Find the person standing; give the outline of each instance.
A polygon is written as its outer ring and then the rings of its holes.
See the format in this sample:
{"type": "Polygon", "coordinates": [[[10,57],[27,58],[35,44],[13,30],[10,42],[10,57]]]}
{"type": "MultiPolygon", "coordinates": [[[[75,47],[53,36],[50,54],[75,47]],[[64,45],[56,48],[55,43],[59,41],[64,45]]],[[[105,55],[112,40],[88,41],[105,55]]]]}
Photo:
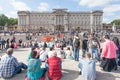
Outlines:
{"type": "Polygon", "coordinates": [[[9,47],[9,37],[6,41],[6,49],[10,48],[9,47]]]}
{"type": "Polygon", "coordinates": [[[88,49],[88,44],[87,46],[88,40],[86,36],[84,36],[82,42],[82,57],[85,57],[85,54],[88,49]]]}
{"type": "Polygon", "coordinates": [[[90,38],[88,40],[88,48],[91,55],[91,58],[93,58],[95,54],[95,58],[99,61],[100,61],[100,58],[98,50],[100,49],[100,44],[98,40],[94,35],[92,32],[90,35],[90,38]]]}
{"type": "Polygon", "coordinates": [[[113,41],[116,45],[118,49],[116,52],[116,62],[118,66],[118,63],[120,55],[120,48],[119,39],[117,37],[113,37],[113,41]]]}
{"type": "Polygon", "coordinates": [[[109,35],[105,35],[104,37],[105,41],[102,46],[102,51],[101,55],[102,59],[101,65],[100,65],[103,69],[105,71],[111,72],[113,70],[117,70],[116,57],[116,52],[118,49],[114,42],[111,40],[110,39],[109,35]]]}
{"type": "Polygon", "coordinates": [[[5,49],[5,44],[6,42],[3,37],[1,41],[2,47],[2,49],[5,49]]]}
{"type": "Polygon", "coordinates": [[[13,42],[15,42],[16,41],[16,37],[14,35],[13,37],[13,42]]]}
{"type": "Polygon", "coordinates": [[[74,36],[73,46],[74,50],[74,59],[75,61],[79,61],[79,53],[80,45],[80,41],[77,34],[76,36],[74,36]]]}

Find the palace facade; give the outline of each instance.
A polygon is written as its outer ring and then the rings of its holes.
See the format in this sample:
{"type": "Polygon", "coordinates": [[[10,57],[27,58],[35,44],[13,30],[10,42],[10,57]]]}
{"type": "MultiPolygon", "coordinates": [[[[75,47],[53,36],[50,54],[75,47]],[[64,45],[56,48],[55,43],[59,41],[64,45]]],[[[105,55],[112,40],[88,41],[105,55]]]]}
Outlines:
{"type": "Polygon", "coordinates": [[[89,30],[93,29],[95,30],[102,29],[102,23],[103,15],[103,11],[99,10],[89,11],[79,12],[81,11],[73,12],[69,11],[66,9],[54,9],[50,12],[38,12],[22,11],[18,11],[18,29],[24,31],[34,31],[32,30],[39,31],[44,31],[42,30],[51,31],[62,31],[64,32],[77,30],[78,31],[85,30],[89,30]]]}

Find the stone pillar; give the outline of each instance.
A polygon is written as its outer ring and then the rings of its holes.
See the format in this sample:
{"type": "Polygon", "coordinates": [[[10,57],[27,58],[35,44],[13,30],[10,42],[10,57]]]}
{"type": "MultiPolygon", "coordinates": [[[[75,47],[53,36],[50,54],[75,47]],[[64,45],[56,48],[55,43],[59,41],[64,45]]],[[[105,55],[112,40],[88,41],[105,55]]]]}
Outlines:
{"type": "Polygon", "coordinates": [[[90,20],[90,31],[93,32],[93,15],[91,11],[90,20]]]}
{"type": "Polygon", "coordinates": [[[68,24],[64,25],[64,31],[67,32],[68,30],[68,25],[66,25],[68,24]]]}
{"type": "Polygon", "coordinates": [[[29,23],[30,25],[29,20],[29,16],[27,14],[26,19],[26,24],[27,30],[29,30],[29,26],[30,28],[29,23]]]}

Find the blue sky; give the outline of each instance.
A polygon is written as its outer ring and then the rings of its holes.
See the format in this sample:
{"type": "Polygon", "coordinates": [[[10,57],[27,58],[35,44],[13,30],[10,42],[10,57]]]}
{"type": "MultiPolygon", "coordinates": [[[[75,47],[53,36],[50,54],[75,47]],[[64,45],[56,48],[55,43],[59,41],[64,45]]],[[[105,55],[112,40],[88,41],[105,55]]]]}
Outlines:
{"type": "Polygon", "coordinates": [[[84,11],[99,10],[103,10],[104,14],[103,15],[103,22],[109,23],[110,22],[115,19],[120,19],[120,0],[0,0],[0,14],[4,14],[9,17],[17,17],[17,11],[23,10],[34,11],[38,11],[42,12],[47,11],[52,11],[53,8],[67,8],[69,12],[70,11],[84,11]]]}

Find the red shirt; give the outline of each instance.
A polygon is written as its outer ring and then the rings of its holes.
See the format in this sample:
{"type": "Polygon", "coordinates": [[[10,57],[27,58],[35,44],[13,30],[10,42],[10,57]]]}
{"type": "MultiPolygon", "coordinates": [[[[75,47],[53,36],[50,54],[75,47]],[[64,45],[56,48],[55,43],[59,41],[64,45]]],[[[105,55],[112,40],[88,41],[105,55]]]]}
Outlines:
{"type": "Polygon", "coordinates": [[[47,62],[49,67],[48,72],[48,76],[53,80],[60,80],[61,76],[62,78],[61,65],[61,59],[55,56],[48,58],[47,62]]]}

